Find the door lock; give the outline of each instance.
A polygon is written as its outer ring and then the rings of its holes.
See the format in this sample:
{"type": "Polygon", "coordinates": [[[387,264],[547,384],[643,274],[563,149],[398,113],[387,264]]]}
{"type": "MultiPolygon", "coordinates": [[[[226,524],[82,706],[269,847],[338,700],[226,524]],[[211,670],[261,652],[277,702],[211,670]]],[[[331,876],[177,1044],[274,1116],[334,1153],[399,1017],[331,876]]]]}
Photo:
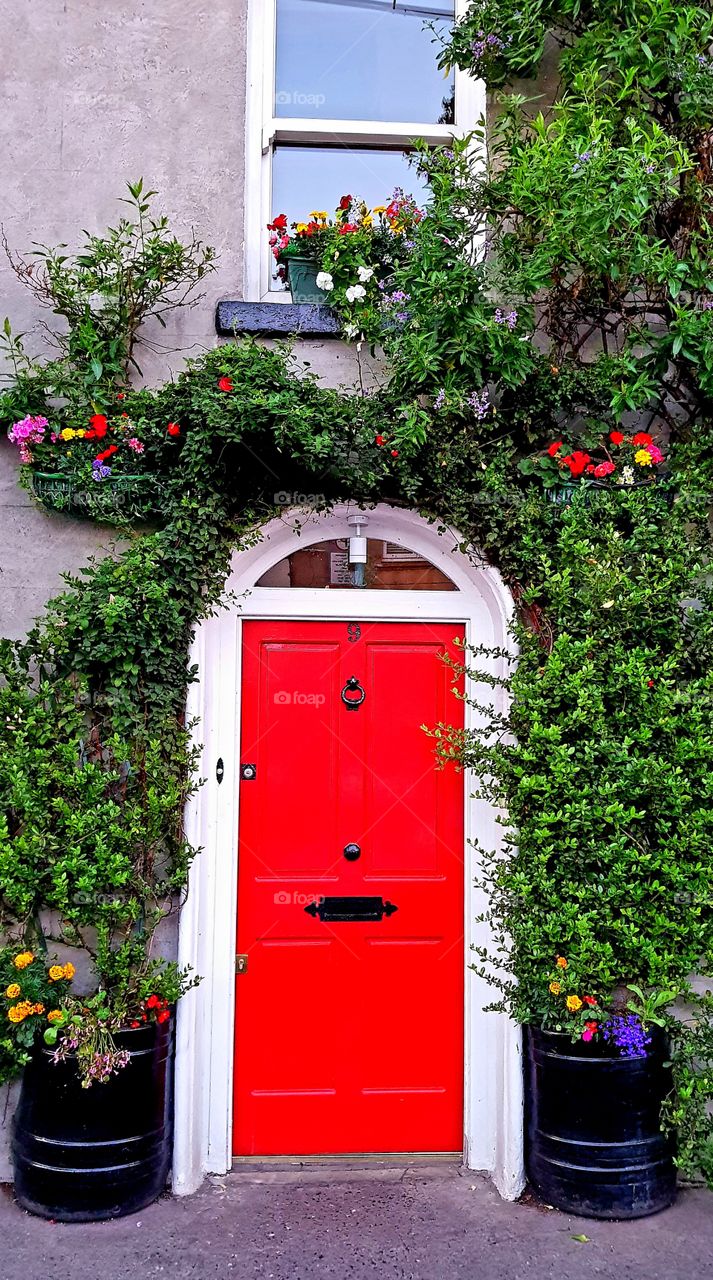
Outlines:
{"type": "Polygon", "coordinates": [[[238,954],[235,958],[235,971],[236,975],[246,974],[248,967],[248,954],[238,954]]]}
{"type": "Polygon", "coordinates": [[[348,843],[344,848],[343,852],[346,859],[351,862],[358,860],[361,854],[361,849],[359,845],[355,843],[348,843]]]}

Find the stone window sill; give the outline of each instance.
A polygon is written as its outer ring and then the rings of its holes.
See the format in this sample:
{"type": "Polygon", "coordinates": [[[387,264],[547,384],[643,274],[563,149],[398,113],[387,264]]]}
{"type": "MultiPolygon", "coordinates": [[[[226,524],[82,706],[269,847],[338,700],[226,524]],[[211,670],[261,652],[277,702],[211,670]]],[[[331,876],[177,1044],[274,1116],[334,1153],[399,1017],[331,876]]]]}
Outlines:
{"type": "Polygon", "coordinates": [[[299,336],[305,338],[340,338],[339,321],[330,307],[307,304],[258,303],[234,301],[223,301],[218,303],[216,313],[216,331],[221,336],[231,337],[237,334],[251,334],[256,336],[275,337],[299,336]]]}

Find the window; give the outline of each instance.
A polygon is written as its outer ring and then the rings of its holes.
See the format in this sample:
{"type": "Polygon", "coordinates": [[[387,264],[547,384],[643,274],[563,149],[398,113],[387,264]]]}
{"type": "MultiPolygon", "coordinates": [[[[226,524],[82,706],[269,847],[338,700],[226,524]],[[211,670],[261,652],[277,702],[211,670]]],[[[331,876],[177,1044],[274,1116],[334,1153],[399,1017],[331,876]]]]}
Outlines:
{"type": "MultiPolygon", "coordinates": [[[[484,111],[483,85],[460,72],[448,77],[438,70],[434,31],[446,31],[467,7],[467,0],[250,0],[246,181],[245,297],[253,302],[269,296],[275,286],[265,226],[276,214],[285,212],[293,222],[317,207],[332,211],[345,192],[363,197],[370,204],[387,203],[397,184],[420,199],[426,195],[421,181],[404,154],[415,137],[436,145],[472,128],[484,111]]],[[[272,292],[272,299],[287,298],[285,294],[272,292]]]]}
{"type": "Polygon", "coordinates": [[[256,585],[261,587],[324,588],[367,588],[381,590],[456,591],[456,586],[442,571],[417,553],[395,544],[372,539],[367,540],[367,564],[359,566],[349,565],[349,540],[334,540],[321,542],[296,550],[266,572],[256,585]]]}

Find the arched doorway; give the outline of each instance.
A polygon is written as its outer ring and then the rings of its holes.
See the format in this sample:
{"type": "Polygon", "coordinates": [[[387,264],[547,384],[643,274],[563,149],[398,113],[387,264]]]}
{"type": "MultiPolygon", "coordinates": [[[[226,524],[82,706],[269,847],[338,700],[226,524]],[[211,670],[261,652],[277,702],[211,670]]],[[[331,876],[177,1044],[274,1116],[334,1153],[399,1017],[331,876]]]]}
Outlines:
{"type": "MultiPolygon", "coordinates": [[[[202,744],[200,775],[206,780],[187,808],[188,837],[203,849],[192,867],[189,895],[180,915],[179,960],[204,976],[200,987],[182,1001],[178,1025],[174,1191],[193,1192],[206,1172],[226,1172],[232,1162],[234,1086],[233,1054],[236,1000],[236,918],[239,896],[238,835],[241,823],[240,796],[241,735],[249,709],[242,695],[241,673],[246,632],[279,640],[279,625],[338,625],[349,653],[349,624],[370,628],[423,626],[442,641],[445,633],[462,634],[467,642],[508,649],[512,601],[497,572],[463,547],[459,535],[416,514],[381,504],[365,512],[369,547],[363,573],[355,583],[344,552],[357,508],[342,503],[327,512],[291,511],[266,525],[257,545],[235,555],[227,585],[228,606],[199,626],[192,655],[200,676],[191,689],[190,714],[197,719],[196,740],[202,744]]],[[[469,970],[463,976],[463,1149],[466,1166],[490,1172],[502,1195],[513,1199],[523,1188],[520,1032],[505,1016],[483,1012],[493,993],[469,970]]],[[[476,856],[470,841],[497,847],[501,831],[491,806],[472,798],[466,781],[463,818],[463,935],[458,941],[464,968],[471,944],[487,945],[488,938],[476,920],[484,904],[473,884],[476,856]]],[[[413,638],[413,632],[386,632],[391,639],[413,638]]]]}

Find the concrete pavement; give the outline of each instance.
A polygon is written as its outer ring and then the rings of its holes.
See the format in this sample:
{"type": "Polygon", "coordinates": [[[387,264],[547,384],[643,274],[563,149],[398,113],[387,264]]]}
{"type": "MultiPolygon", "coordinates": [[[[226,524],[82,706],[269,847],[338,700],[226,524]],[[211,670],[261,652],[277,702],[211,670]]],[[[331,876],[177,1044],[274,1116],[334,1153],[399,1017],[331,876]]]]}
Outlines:
{"type": "Polygon", "coordinates": [[[15,1206],[8,1186],[0,1198],[0,1280],[139,1280],[166,1276],[176,1280],[364,1280],[377,1276],[382,1280],[539,1280],[551,1276],[558,1280],[694,1280],[713,1277],[713,1195],[702,1190],[683,1191],[673,1209],[636,1223],[603,1223],[574,1218],[531,1203],[504,1204],[486,1179],[451,1167],[414,1167],[391,1169],[307,1169],[295,1172],[241,1172],[209,1179],[195,1196],[178,1200],[166,1197],[140,1214],[104,1224],[67,1226],[34,1219],[15,1206]]]}

